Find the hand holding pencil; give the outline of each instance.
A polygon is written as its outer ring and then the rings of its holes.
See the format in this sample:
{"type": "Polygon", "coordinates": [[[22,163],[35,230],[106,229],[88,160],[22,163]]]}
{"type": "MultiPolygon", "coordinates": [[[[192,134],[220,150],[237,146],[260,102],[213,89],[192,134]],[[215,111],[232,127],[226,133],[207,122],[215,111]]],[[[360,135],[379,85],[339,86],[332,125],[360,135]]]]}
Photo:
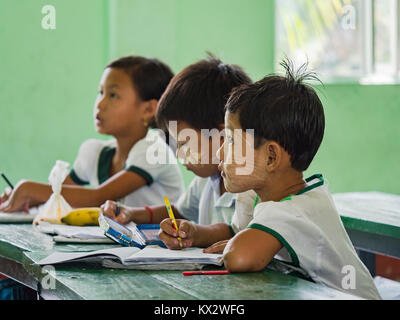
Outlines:
{"type": "Polygon", "coordinates": [[[5,190],[0,197],[0,212],[6,212],[23,211],[29,214],[29,209],[31,201],[29,197],[29,191],[31,186],[29,181],[22,180],[14,187],[4,174],[1,174],[1,176],[9,186],[5,190]]]}
{"type": "Polygon", "coordinates": [[[170,249],[181,249],[191,247],[193,243],[194,226],[192,222],[182,219],[175,219],[172,207],[169,203],[168,199],[165,199],[166,205],[168,211],[172,210],[172,216],[169,212],[170,218],[164,219],[160,224],[160,228],[159,239],[164,242],[166,246],[170,249]]]}

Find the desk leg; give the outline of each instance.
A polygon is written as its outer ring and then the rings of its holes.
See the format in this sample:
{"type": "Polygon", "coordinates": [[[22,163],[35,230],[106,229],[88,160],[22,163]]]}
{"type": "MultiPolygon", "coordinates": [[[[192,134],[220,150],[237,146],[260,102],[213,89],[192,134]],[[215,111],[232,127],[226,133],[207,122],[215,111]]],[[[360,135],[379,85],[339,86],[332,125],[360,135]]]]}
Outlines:
{"type": "Polygon", "coordinates": [[[373,278],[376,276],[376,255],[373,253],[372,253],[358,249],[357,252],[360,259],[364,264],[366,266],[370,273],[373,278]]]}

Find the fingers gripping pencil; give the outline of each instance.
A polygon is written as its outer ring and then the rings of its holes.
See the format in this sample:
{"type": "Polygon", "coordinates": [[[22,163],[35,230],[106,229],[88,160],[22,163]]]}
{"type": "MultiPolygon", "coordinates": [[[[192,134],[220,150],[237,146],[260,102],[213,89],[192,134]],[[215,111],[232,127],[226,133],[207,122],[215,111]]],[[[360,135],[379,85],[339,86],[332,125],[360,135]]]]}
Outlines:
{"type": "MultiPolygon", "coordinates": [[[[174,228],[178,231],[178,226],[177,226],[175,218],[169,200],[167,196],[165,196],[164,199],[169,216],[172,220],[174,228]]],[[[182,239],[178,236],[177,238],[179,242],[180,247],[183,248],[182,239]]]]}

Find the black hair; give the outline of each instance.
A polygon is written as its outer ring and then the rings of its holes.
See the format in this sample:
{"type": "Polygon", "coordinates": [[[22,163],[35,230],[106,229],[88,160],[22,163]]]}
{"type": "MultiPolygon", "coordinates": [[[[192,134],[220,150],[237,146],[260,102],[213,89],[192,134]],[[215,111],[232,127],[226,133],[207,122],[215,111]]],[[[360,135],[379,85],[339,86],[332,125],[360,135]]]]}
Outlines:
{"type": "Polygon", "coordinates": [[[227,103],[226,110],[232,113],[238,113],[240,124],[243,130],[254,129],[255,147],[259,147],[263,141],[275,141],[289,153],[292,167],[299,171],[304,171],[308,168],[322,141],[325,127],[325,120],[323,106],[315,90],[309,85],[303,82],[307,80],[316,80],[320,82],[315,73],[307,72],[307,64],[302,65],[297,72],[293,71],[293,64],[288,60],[284,60],[281,64],[286,72],[286,76],[272,75],[268,76],[252,84],[242,85],[234,90],[227,103]]]}
{"type": "MultiPolygon", "coordinates": [[[[146,101],[154,99],[159,100],[174,75],[169,66],[157,59],[138,56],[126,56],[113,61],[108,64],[105,68],[117,68],[122,70],[130,76],[133,87],[137,92],[142,101],[146,101]]],[[[155,127],[155,121],[153,120],[150,124],[151,127],[155,127]]]]}
{"type": "Polygon", "coordinates": [[[185,121],[191,126],[196,129],[209,129],[218,128],[220,124],[224,124],[225,104],[232,89],[242,84],[252,83],[250,77],[244,72],[242,68],[236,65],[226,64],[216,57],[210,54],[207,58],[188,66],[173,78],[160,100],[156,117],[157,122],[160,127],[166,127],[167,122],[172,120],[177,121],[185,121]]]}

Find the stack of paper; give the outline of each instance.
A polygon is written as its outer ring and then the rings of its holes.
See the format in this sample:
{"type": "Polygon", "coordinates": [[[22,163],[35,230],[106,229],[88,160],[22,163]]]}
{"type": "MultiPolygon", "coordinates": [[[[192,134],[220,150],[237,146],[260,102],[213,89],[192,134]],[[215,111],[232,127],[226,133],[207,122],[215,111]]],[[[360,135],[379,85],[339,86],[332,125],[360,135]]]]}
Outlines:
{"type": "Polygon", "coordinates": [[[98,243],[113,243],[113,241],[107,238],[104,234],[102,229],[96,226],[88,226],[84,227],[76,226],[62,225],[47,223],[49,222],[40,221],[36,227],[39,232],[55,235],[53,239],[57,242],[75,242],[98,243]]]}
{"type": "Polygon", "coordinates": [[[206,265],[216,265],[220,266],[224,263],[222,254],[211,254],[203,253],[203,249],[199,248],[188,248],[181,250],[171,250],[162,248],[148,247],[141,249],[134,247],[124,247],[86,252],[55,252],[36,264],[43,265],[82,261],[92,261],[102,262],[104,266],[115,268],[140,269],[146,269],[169,270],[173,269],[178,270],[183,269],[199,269],[206,265]]]}

